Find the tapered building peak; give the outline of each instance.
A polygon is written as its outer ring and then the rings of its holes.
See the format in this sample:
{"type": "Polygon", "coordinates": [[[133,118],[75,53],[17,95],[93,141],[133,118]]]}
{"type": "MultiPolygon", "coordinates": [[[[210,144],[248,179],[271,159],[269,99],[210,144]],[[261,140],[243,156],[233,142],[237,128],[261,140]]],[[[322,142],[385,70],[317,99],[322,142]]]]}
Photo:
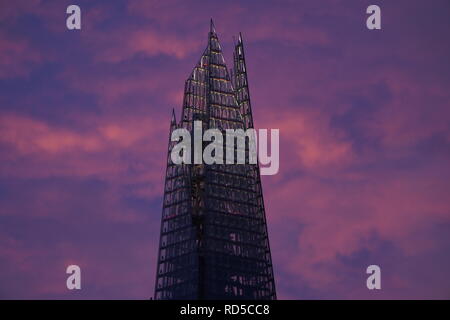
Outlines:
{"type": "Polygon", "coordinates": [[[211,33],[215,33],[216,31],[215,32],[215,27],[212,17],[210,20],[210,31],[211,33]]]}
{"type": "MultiPolygon", "coordinates": [[[[172,162],[170,154],[175,142],[169,141],[166,177],[164,192],[160,242],[155,290],[155,299],[276,299],[275,287],[270,249],[266,225],[265,212],[259,168],[258,164],[187,164],[177,165],[172,162]]],[[[233,75],[229,74],[212,20],[211,20],[207,46],[185,83],[182,116],[176,127],[192,130],[194,121],[201,120],[204,127],[222,130],[227,129],[244,129],[253,127],[246,67],[241,34],[235,47],[233,75]]],[[[174,112],[172,114],[172,125],[176,121],[174,112]]]]}
{"type": "Polygon", "coordinates": [[[227,129],[235,129],[244,128],[244,124],[240,109],[233,86],[230,75],[227,68],[218,36],[215,31],[213,23],[211,19],[211,30],[208,35],[208,40],[206,48],[186,81],[185,86],[182,116],[182,121],[189,129],[191,121],[195,118],[204,120],[207,127],[227,129]]]}

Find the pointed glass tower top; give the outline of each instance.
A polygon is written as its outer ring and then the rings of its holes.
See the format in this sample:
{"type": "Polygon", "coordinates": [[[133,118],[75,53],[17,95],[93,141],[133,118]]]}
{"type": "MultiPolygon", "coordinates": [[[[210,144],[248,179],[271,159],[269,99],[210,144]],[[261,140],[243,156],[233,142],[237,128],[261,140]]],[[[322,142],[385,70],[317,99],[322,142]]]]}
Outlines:
{"type": "Polygon", "coordinates": [[[194,120],[203,120],[209,127],[226,129],[231,128],[236,129],[245,127],[242,118],[239,106],[228,70],[225,61],[220,43],[212,20],[211,20],[207,46],[186,82],[185,87],[183,107],[182,126],[190,128],[190,123],[194,120]]]}
{"type": "MultiPolygon", "coordinates": [[[[170,155],[174,142],[169,141],[161,226],[160,241],[155,289],[155,299],[247,299],[265,300],[276,299],[275,283],[266,224],[264,202],[258,164],[187,164],[177,165],[172,162],[170,155]]],[[[175,114],[172,112],[171,131],[175,126],[192,130],[194,120],[202,120],[204,128],[231,129],[244,129],[253,127],[247,76],[242,38],[235,44],[233,73],[231,78],[228,72],[213,22],[211,20],[207,46],[185,83],[182,117],[179,123],[175,124],[175,114]]]]}

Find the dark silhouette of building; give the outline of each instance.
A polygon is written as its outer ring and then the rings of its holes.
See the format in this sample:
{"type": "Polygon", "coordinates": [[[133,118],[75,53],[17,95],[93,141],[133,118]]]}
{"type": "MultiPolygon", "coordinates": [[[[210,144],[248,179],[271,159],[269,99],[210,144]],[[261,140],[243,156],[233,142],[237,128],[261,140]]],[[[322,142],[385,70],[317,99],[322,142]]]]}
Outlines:
{"type": "MultiPolygon", "coordinates": [[[[176,165],[172,163],[170,153],[175,143],[169,140],[167,164],[162,215],[161,232],[155,288],[155,299],[276,299],[276,295],[259,168],[258,164],[186,164],[176,165]]],[[[194,120],[202,120],[203,129],[216,128],[221,130],[253,128],[253,122],[242,37],[241,34],[235,44],[234,59],[234,69],[228,72],[212,19],[207,47],[185,83],[183,107],[181,118],[177,123],[174,111],[170,126],[170,132],[178,128],[184,128],[192,132],[194,120]]]]}

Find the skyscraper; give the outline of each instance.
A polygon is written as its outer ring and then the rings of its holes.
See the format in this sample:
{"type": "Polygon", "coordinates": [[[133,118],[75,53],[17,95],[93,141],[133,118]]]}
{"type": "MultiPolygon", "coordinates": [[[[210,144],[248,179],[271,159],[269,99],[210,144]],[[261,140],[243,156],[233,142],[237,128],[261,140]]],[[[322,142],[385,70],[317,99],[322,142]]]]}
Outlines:
{"type": "MultiPolygon", "coordinates": [[[[171,160],[170,153],[175,143],[169,140],[158,261],[155,288],[155,299],[276,299],[276,295],[259,168],[258,164],[174,164],[171,160]]],[[[170,133],[177,128],[184,128],[192,132],[194,121],[202,121],[203,129],[216,128],[220,130],[253,128],[253,122],[242,36],[239,35],[234,52],[234,69],[228,72],[213,22],[211,21],[207,47],[185,83],[183,105],[181,119],[177,122],[174,110],[170,125],[170,133]]]]}

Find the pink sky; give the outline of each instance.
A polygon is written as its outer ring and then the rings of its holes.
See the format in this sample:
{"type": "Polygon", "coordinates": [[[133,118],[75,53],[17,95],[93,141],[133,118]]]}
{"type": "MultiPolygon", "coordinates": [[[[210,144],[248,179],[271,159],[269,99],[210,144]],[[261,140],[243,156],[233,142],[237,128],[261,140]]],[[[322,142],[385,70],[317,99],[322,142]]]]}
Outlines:
{"type": "Polygon", "coordinates": [[[450,267],[450,109],[449,1],[377,1],[382,10],[382,31],[369,31],[365,26],[367,1],[225,1],[78,1],[82,11],[82,31],[67,31],[65,24],[67,1],[22,0],[0,3],[0,298],[103,298],[148,299],[153,293],[167,142],[171,109],[181,110],[183,84],[206,45],[209,20],[212,16],[230,68],[233,38],[240,30],[244,37],[253,109],[256,128],[280,128],[280,172],[263,178],[263,184],[278,296],[282,299],[421,298],[450,298],[450,281],[447,274],[450,267]],[[76,293],[65,288],[65,267],[76,263],[83,269],[82,290],[76,293]],[[366,290],[366,268],[375,263],[382,269],[382,291],[366,290]]]}

